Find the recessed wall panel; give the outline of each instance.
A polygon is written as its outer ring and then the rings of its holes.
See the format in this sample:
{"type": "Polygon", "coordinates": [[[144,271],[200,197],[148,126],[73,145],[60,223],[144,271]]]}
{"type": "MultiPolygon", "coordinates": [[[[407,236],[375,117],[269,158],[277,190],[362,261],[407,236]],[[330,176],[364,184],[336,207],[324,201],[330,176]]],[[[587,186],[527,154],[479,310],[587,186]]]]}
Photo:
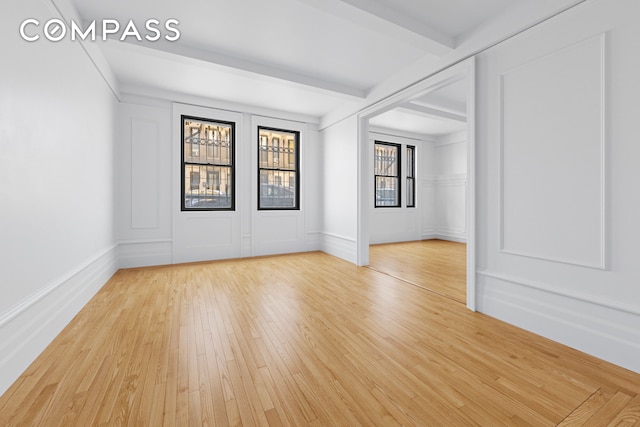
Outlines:
{"type": "Polygon", "coordinates": [[[132,196],[132,228],[136,229],[145,228],[158,228],[159,201],[158,196],[159,188],[158,183],[159,179],[158,172],[158,123],[148,120],[132,119],[131,126],[131,146],[132,168],[131,182],[132,196]]]}
{"type": "Polygon", "coordinates": [[[512,69],[501,75],[502,128],[502,251],[515,254],[604,269],[605,195],[605,155],[604,36],[599,36],[550,54],[512,69]]]}

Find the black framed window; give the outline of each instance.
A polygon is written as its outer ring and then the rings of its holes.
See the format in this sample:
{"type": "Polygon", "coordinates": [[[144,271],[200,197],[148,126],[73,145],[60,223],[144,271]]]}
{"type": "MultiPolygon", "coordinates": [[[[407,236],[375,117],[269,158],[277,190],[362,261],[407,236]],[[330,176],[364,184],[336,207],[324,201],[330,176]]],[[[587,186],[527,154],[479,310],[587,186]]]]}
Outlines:
{"type": "Polygon", "coordinates": [[[258,127],[258,210],[299,210],[299,205],[299,132],[265,127],[258,127]]]}
{"type": "Polygon", "coordinates": [[[181,211],[189,211],[235,210],[235,168],[234,163],[235,123],[188,116],[181,116],[182,161],[181,174],[182,179],[181,192],[181,211]]]}
{"type": "Polygon", "coordinates": [[[375,141],[374,150],[375,197],[375,207],[401,207],[400,181],[401,171],[400,156],[401,148],[400,144],[396,144],[385,142],[375,141]]]}
{"type": "Polygon", "coordinates": [[[407,169],[406,176],[406,197],[407,195],[406,206],[409,207],[415,207],[415,146],[407,146],[406,155],[407,155],[406,164],[407,169]]]}

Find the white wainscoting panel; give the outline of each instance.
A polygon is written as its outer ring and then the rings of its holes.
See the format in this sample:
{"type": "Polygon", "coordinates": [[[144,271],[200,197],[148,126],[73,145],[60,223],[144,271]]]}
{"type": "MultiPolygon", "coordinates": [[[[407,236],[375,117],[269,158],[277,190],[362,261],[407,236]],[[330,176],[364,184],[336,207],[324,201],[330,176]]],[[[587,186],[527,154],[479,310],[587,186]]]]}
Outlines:
{"type": "Polygon", "coordinates": [[[421,216],[418,208],[403,208],[378,208],[372,209],[370,232],[370,243],[373,244],[421,240],[421,216]]]}
{"type": "Polygon", "coordinates": [[[438,176],[436,183],[435,199],[436,215],[436,225],[435,236],[442,239],[462,242],[466,242],[466,183],[467,185],[466,175],[457,174],[448,176],[438,176]]]}
{"type": "Polygon", "coordinates": [[[146,228],[158,228],[159,197],[158,160],[158,123],[150,120],[134,118],[131,121],[131,203],[132,209],[131,228],[135,229],[146,228]]]}
{"type": "Polygon", "coordinates": [[[304,216],[298,211],[294,211],[288,212],[285,211],[281,212],[260,212],[254,216],[252,239],[252,256],[256,256],[283,253],[301,252],[305,250],[304,227],[304,216]]]}
{"type": "Polygon", "coordinates": [[[601,35],[557,51],[504,72],[501,76],[502,184],[501,206],[502,210],[502,250],[509,253],[597,268],[605,268],[605,93],[605,36],[601,35]]]}
{"type": "Polygon", "coordinates": [[[436,178],[426,178],[421,181],[420,190],[421,216],[422,216],[421,239],[432,239],[436,232],[437,218],[437,210],[435,205],[436,189],[436,178]]]}
{"type": "Polygon", "coordinates": [[[123,241],[119,242],[118,250],[119,268],[130,268],[172,264],[172,239],[151,239],[149,240],[139,240],[123,241]]]}
{"type": "Polygon", "coordinates": [[[181,233],[176,235],[174,239],[174,262],[179,263],[234,258],[241,258],[239,218],[235,213],[210,212],[204,213],[191,212],[185,213],[181,219],[181,233]]]}
{"type": "Polygon", "coordinates": [[[601,297],[585,295],[574,292],[557,292],[552,286],[488,271],[479,271],[478,276],[478,307],[479,311],[603,359],[640,373],[640,322],[640,311],[637,307],[608,302],[601,297]]]}

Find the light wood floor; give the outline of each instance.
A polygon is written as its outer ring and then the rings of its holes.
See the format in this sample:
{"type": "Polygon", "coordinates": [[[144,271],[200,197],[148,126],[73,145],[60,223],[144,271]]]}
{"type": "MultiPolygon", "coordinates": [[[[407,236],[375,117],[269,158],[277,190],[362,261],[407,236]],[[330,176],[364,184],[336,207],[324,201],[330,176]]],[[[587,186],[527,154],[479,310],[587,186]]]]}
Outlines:
{"type": "Polygon", "coordinates": [[[434,426],[565,425],[640,425],[640,376],[467,309],[460,303],[367,268],[360,268],[320,252],[296,255],[119,271],[0,399],[0,426],[201,425],[381,426],[404,425],[434,426]]]}
{"type": "Polygon", "coordinates": [[[462,303],[466,303],[466,244],[441,240],[425,240],[417,241],[374,245],[370,245],[370,267],[376,270],[425,288],[462,303]]]}

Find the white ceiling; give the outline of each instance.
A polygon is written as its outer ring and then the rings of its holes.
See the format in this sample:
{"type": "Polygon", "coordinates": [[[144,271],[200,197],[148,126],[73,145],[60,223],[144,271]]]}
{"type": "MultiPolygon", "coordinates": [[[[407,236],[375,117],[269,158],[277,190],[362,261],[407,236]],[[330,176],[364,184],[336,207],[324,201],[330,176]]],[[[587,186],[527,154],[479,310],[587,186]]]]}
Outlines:
{"type": "Polygon", "coordinates": [[[429,92],[401,105],[394,109],[383,113],[370,119],[370,125],[375,127],[396,130],[434,137],[445,135],[465,130],[467,126],[467,113],[468,79],[463,78],[436,90],[429,92]]]}
{"type": "MultiPolygon", "coordinates": [[[[381,84],[414,64],[436,64],[441,58],[454,52],[461,43],[512,9],[543,2],[551,4],[548,0],[214,0],[72,0],[79,16],[85,21],[113,18],[124,24],[132,18],[142,30],[147,19],[178,19],[181,38],[175,42],[138,42],[111,40],[99,45],[123,92],[138,93],[161,92],[203,97],[321,118],[339,108],[362,101],[381,84]]],[[[427,99],[414,101],[416,105],[460,114],[464,112],[464,100],[460,101],[460,88],[453,87],[427,99]]],[[[389,112],[388,121],[409,122],[424,118],[422,125],[443,119],[433,115],[421,115],[411,110],[389,112]]],[[[443,127],[454,127],[455,121],[444,119],[443,127]]]]}

